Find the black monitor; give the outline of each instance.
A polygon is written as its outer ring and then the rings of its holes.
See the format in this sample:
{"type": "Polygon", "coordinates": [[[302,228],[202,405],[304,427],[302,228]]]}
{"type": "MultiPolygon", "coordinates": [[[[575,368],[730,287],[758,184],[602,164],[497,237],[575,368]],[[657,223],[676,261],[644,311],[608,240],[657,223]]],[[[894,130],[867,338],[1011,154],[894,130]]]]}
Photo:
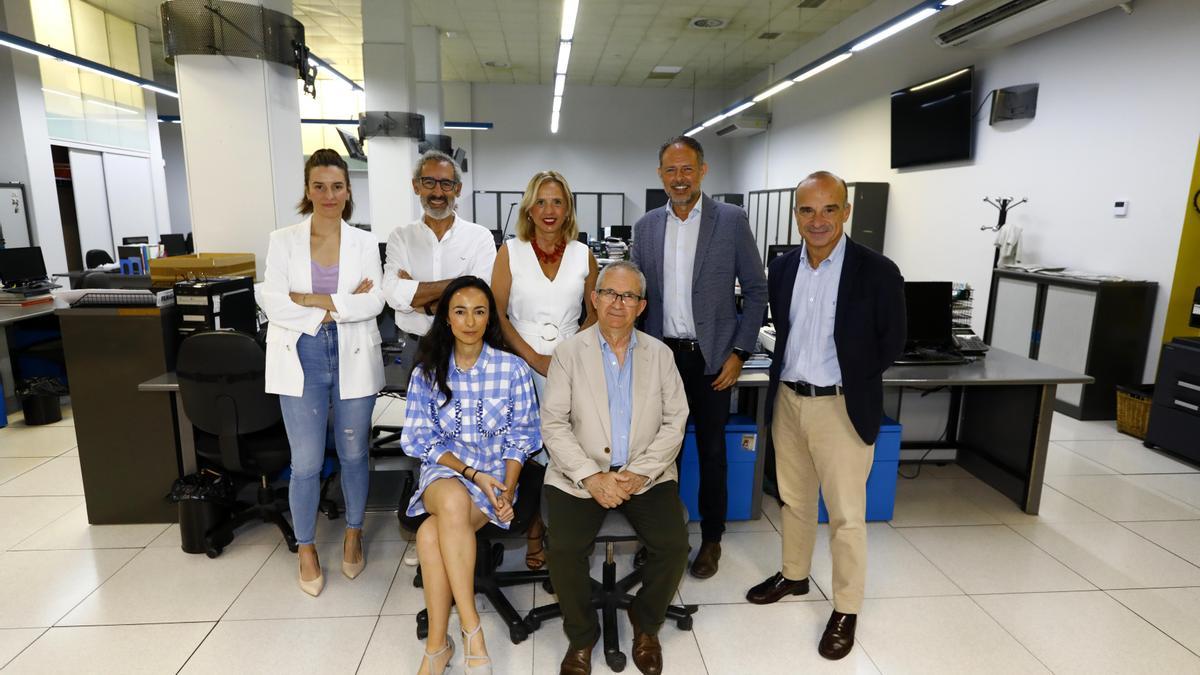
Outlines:
{"type": "Polygon", "coordinates": [[[776,258],[800,246],[800,244],[773,244],[768,246],[766,258],[764,264],[768,265],[776,258]]]}
{"type": "Polygon", "coordinates": [[[632,237],[632,226],[618,225],[606,227],[608,232],[607,236],[617,238],[628,242],[632,237]]]}
{"type": "Polygon", "coordinates": [[[18,248],[0,248],[0,282],[7,286],[18,286],[37,281],[44,281],[48,276],[40,247],[20,247],[18,248]]]}
{"type": "Polygon", "coordinates": [[[973,110],[973,66],[950,73],[891,93],[891,168],[903,168],[952,161],[966,160],[972,158],[973,110]]]}
{"type": "Polygon", "coordinates": [[[367,161],[367,157],[364,152],[358,138],[352,135],[343,129],[337,127],[337,131],[341,139],[349,157],[362,161],[367,161]]]}
{"type": "Polygon", "coordinates": [[[952,344],[952,282],[904,282],[907,325],[907,346],[927,346],[934,347],[952,344]]]}
{"type": "Polygon", "coordinates": [[[128,245],[149,244],[149,236],[136,236],[134,237],[122,237],[122,245],[128,245]]]}
{"type": "Polygon", "coordinates": [[[164,252],[166,256],[179,256],[187,254],[186,236],[182,234],[164,234],[160,236],[160,243],[164,248],[164,252]]]}

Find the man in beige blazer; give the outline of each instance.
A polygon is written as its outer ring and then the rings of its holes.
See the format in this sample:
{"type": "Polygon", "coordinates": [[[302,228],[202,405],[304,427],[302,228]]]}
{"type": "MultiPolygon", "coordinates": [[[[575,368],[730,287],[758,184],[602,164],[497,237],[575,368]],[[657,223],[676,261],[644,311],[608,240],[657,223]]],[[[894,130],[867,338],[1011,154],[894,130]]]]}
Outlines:
{"type": "Polygon", "coordinates": [[[678,488],[675,460],[683,440],[688,410],[684,388],[671,351],[660,341],[632,327],[645,306],[645,278],[632,262],[615,262],[602,269],[591,297],[598,314],[598,324],[563,342],[553,354],[541,407],[543,442],[551,455],[543,489],[549,515],[547,561],[563,615],[563,626],[570,643],[559,672],[572,675],[590,673],[592,649],[601,633],[592,605],[589,556],[608,509],[620,509],[649,551],[642,586],[629,612],[633,630],[633,662],[643,674],[662,671],[662,654],[657,634],[687,564],[688,540],[678,488]]]}

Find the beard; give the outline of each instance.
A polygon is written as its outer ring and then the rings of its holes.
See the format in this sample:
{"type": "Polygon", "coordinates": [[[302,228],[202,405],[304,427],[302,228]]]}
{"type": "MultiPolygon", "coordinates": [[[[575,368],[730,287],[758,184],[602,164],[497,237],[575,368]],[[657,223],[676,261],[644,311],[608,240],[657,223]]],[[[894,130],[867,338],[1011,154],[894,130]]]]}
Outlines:
{"type": "Polygon", "coordinates": [[[669,199],[673,205],[685,206],[693,202],[697,198],[700,193],[699,187],[694,185],[690,186],[685,196],[681,198],[677,198],[673,192],[668,191],[669,199]]]}
{"type": "Polygon", "coordinates": [[[453,214],[456,206],[456,198],[448,196],[445,197],[445,205],[440,208],[432,206],[429,201],[431,197],[427,195],[421,198],[422,209],[427,216],[435,220],[442,220],[453,214]]]}

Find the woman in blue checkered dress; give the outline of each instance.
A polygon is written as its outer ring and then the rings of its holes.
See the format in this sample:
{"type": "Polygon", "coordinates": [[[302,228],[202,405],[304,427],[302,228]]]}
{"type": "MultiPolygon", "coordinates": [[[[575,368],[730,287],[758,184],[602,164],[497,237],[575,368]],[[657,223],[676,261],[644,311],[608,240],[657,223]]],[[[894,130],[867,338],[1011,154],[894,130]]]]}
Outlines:
{"type": "Polygon", "coordinates": [[[476,549],[475,532],[489,522],[506,529],[513,518],[518,477],[526,458],[541,447],[539,413],[529,368],[522,359],[505,349],[493,295],[484,280],[468,276],[451,281],[439,301],[433,325],[421,341],[415,367],[408,387],[406,415],[401,441],[404,452],[422,461],[419,483],[406,512],[411,516],[430,514],[418,529],[417,539],[428,618],[428,638],[419,673],[442,673],[453,656],[454,644],[447,634],[451,602],[457,605],[464,644],[464,663],[468,673],[491,673],[477,608],[473,583],[476,549]]]}

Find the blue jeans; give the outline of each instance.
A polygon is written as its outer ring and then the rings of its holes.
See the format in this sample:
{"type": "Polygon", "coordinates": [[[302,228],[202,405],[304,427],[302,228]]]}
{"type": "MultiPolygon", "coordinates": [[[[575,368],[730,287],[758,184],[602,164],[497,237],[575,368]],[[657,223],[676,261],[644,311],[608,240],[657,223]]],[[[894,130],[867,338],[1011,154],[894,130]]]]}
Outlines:
{"type": "Polygon", "coordinates": [[[339,393],[338,333],[335,322],[322,324],[316,336],[301,335],[296,346],[304,374],[303,394],[298,397],[281,395],[279,399],[291,449],[291,476],[289,488],[289,501],[297,544],[310,544],[314,542],[320,491],[320,475],[324,461],[329,413],[333,413],[333,435],[340,464],[341,483],[346,509],[346,527],[362,528],[368,488],[368,449],[371,421],[375,396],[341,400],[339,393]]]}

